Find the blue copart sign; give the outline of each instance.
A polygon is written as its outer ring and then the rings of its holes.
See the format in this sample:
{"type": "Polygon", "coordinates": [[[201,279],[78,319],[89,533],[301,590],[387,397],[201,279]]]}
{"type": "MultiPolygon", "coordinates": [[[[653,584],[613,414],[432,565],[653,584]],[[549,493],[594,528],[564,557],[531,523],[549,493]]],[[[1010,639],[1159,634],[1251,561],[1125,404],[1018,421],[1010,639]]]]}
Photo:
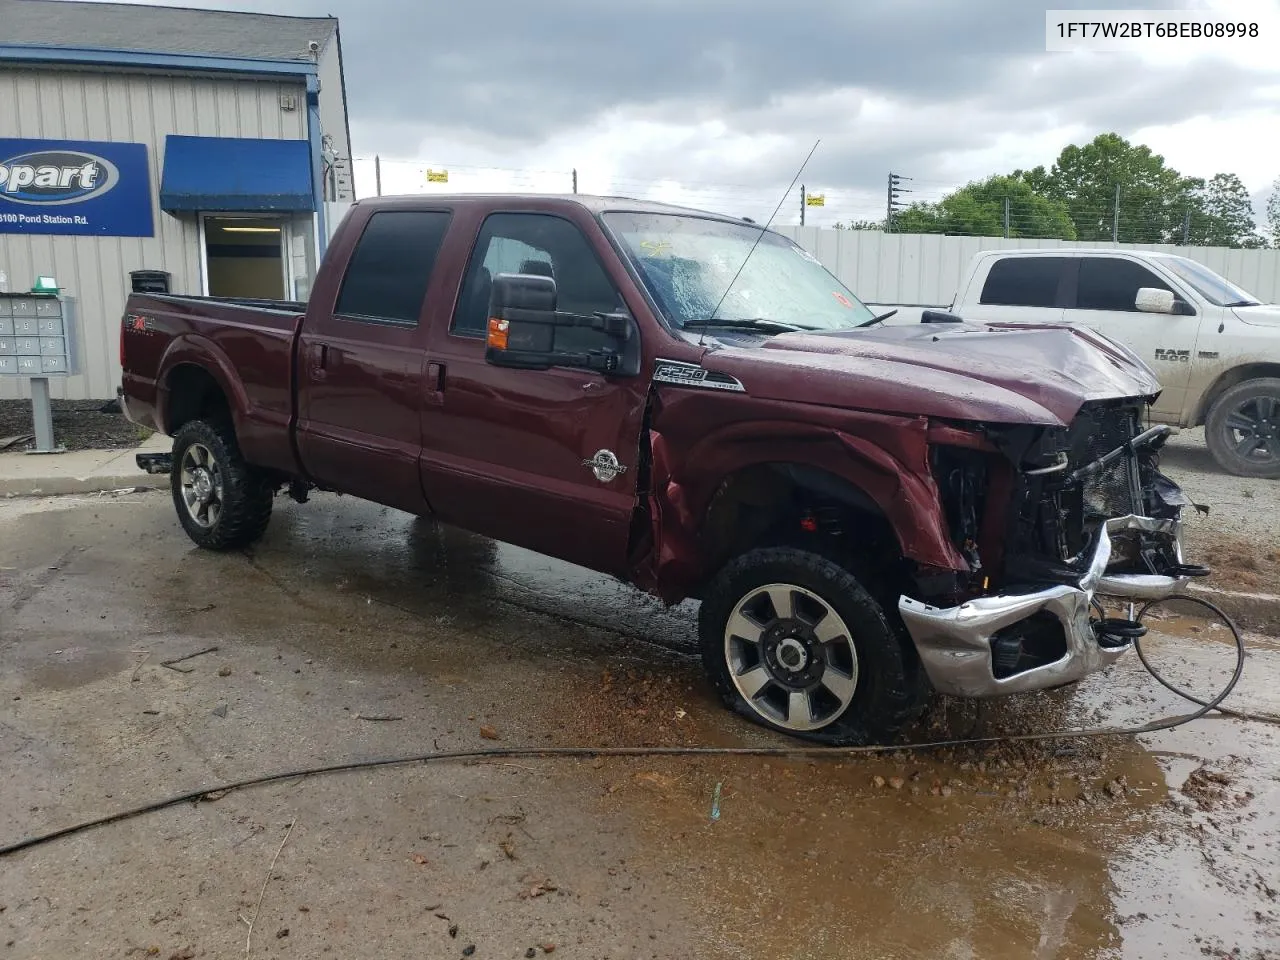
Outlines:
{"type": "Polygon", "coordinates": [[[149,237],[155,235],[147,149],[145,144],[51,140],[0,139],[0,233],[149,237]]]}

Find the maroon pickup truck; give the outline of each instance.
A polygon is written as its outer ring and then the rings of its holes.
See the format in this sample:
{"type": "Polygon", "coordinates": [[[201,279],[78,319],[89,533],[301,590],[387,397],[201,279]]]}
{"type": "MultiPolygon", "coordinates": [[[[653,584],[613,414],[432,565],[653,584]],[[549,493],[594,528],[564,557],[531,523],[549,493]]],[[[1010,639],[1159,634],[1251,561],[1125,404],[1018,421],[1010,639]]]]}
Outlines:
{"type": "Polygon", "coordinates": [[[188,536],[205,549],[240,549],[264,534],[278,492],[304,502],[310,489],[351,494],[621,578],[671,603],[697,598],[704,665],[727,705],[758,724],[828,745],[892,741],[933,691],[979,698],[1064,685],[1106,667],[1131,648],[1142,625],[1102,615],[1096,596],[1164,598],[1207,570],[1183,562],[1181,512],[1189,502],[1157,466],[1168,427],[1143,428],[1146,408],[1161,389],[1149,368],[1126,348],[1085,329],[978,324],[931,313],[919,324],[888,326],[796,243],[748,221],[657,204],[610,198],[471,196],[365,200],[354,205],[334,236],[307,304],[132,294],[122,321],[123,405],[130,419],[174,437],[173,452],[153,468],[170,473],[175,508],[188,536]]]}

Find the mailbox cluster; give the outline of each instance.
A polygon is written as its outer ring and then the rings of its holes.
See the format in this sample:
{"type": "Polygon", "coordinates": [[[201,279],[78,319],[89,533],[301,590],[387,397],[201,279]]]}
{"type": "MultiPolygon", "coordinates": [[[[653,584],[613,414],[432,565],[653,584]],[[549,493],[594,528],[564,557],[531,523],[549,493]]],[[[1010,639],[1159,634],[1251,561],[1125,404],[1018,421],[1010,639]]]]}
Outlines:
{"type": "Polygon", "coordinates": [[[0,293],[0,375],[34,378],[66,376],[77,372],[76,334],[73,311],[69,300],[55,296],[26,294],[0,293]]]}

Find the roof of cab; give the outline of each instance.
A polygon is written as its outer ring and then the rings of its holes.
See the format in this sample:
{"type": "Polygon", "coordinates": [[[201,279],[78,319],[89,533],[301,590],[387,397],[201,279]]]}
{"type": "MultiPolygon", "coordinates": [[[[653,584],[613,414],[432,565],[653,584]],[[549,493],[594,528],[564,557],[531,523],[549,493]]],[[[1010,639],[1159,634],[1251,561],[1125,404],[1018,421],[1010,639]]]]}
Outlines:
{"type": "Polygon", "coordinates": [[[755,222],[704,210],[626,197],[579,194],[482,194],[474,193],[438,194],[433,193],[366,198],[356,202],[365,205],[382,207],[415,206],[435,202],[450,206],[478,204],[488,207],[497,206],[514,201],[529,202],[551,209],[577,205],[594,214],[615,211],[689,215],[737,223],[755,222]]]}
{"type": "Polygon", "coordinates": [[[979,251],[974,258],[1001,257],[1028,257],[1051,256],[1069,257],[1100,256],[1130,256],[1142,258],[1161,258],[1186,259],[1175,251],[1138,249],[1114,246],[1108,247],[1064,247],[1007,248],[996,248],[979,251]]]}

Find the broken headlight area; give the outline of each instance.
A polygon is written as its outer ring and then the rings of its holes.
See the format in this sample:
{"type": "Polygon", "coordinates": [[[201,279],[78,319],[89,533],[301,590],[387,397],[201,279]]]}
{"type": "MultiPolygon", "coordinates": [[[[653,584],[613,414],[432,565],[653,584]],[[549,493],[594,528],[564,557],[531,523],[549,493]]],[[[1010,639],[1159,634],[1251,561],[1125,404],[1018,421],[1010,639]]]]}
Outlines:
{"type": "Polygon", "coordinates": [[[990,477],[989,454],[978,450],[946,445],[936,445],[931,448],[931,466],[938,489],[951,541],[966,561],[972,574],[979,574],[983,569],[982,555],[978,544],[982,537],[981,520],[985,516],[990,477]]]}
{"type": "Polygon", "coordinates": [[[1102,595],[1135,601],[1164,599],[1181,591],[1189,579],[1209,572],[1185,561],[1182,551],[1182,510],[1192,502],[1158,468],[1159,452],[1171,432],[1167,427],[1142,428],[1141,404],[1108,401],[1086,404],[1068,427],[982,428],[983,444],[934,446],[931,463],[952,542],[969,564],[964,595],[956,605],[937,607],[908,596],[900,597],[899,610],[936,690],[975,697],[1068,684],[1102,668],[1129,649],[1143,628],[1129,620],[1094,617],[1095,596],[1102,595]]]}
{"type": "Polygon", "coordinates": [[[1119,518],[1136,517],[1162,522],[1114,531],[1110,535],[1111,557],[1106,573],[1171,577],[1197,576],[1207,571],[1184,562],[1181,548],[1182,510],[1192,503],[1176,484],[1158,470],[1160,450],[1172,432],[1167,426],[1143,428],[1139,404],[1112,401],[1086,404],[1068,427],[1013,431],[1005,437],[1005,451],[1017,465],[1010,507],[1010,525],[1001,581],[1076,583],[1087,570],[1106,524],[1119,518]]]}

